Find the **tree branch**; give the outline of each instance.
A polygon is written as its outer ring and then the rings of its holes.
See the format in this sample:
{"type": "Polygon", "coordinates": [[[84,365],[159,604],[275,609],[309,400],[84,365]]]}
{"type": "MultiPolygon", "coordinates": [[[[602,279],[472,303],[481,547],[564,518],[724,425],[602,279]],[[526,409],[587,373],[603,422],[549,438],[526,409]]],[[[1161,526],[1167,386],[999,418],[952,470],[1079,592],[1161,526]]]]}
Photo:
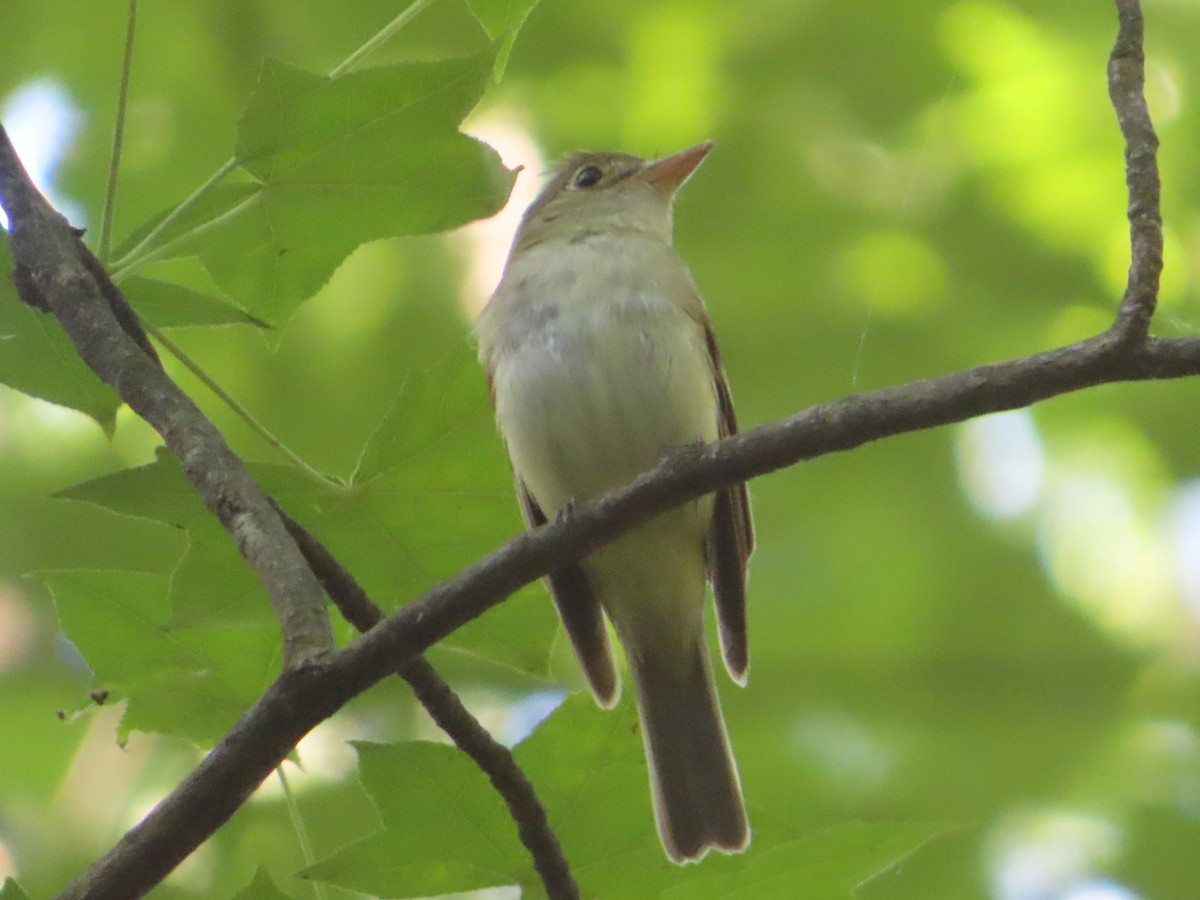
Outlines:
{"type": "Polygon", "coordinates": [[[305,733],[347,702],[522,586],[584,556],[625,531],[670,508],[741,481],[830,453],[850,450],[873,441],[1024,406],[1059,395],[1106,383],[1187,377],[1200,374],[1200,338],[1164,339],[1148,337],[1161,267],[1161,235],[1155,138],[1142,95],[1142,24],[1139,5],[1131,0],[1117,0],[1120,31],[1109,65],[1111,96],[1126,142],[1131,250],[1129,281],[1114,327],[1104,334],[1060,349],[818,405],[791,417],[709,445],[676,451],[629,485],[578,507],[568,518],[521,535],[383,621],[345,649],[305,667],[285,672],[198,767],[139,824],[62,895],[71,898],[135,897],[155,884],[227,819],[305,733]]]}
{"type": "MultiPolygon", "coordinates": [[[[578,900],[580,893],[560,845],[532,786],[508,749],[494,740],[427,660],[419,654],[399,667],[396,672],[408,683],[423,706],[436,723],[487,776],[508,807],[523,844],[529,852],[550,900],[578,900]]],[[[327,593],[347,620],[361,632],[370,631],[384,616],[349,571],[344,568],[325,546],[274,503],[286,526],[327,593]]]]}
{"type": "Polygon", "coordinates": [[[1109,93],[1125,143],[1126,177],[1130,231],[1131,257],[1127,286],[1113,330],[1127,340],[1138,341],[1146,338],[1158,298],[1159,280],[1163,264],[1163,240],[1160,204],[1160,183],[1157,161],[1158,141],[1144,95],[1144,24],[1139,0],[1116,0],[1119,30],[1108,64],[1109,93]]]}
{"type": "Polygon", "coordinates": [[[165,373],[126,300],[65,219],[57,213],[32,184],[6,133],[0,125],[0,204],[9,216],[18,290],[26,301],[55,315],[84,361],[163,437],[164,442],[181,461],[186,475],[230,535],[268,593],[282,626],[285,664],[290,667],[316,660],[333,648],[332,632],[320,586],[263,494],[213,425],[165,373]]]}

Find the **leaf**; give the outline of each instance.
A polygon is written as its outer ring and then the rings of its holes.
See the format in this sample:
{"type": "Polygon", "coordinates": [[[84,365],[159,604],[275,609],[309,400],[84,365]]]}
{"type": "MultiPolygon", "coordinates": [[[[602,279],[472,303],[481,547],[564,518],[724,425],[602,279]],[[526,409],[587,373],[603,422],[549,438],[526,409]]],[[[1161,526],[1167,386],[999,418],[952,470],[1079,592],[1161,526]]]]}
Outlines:
{"type": "MultiPolygon", "coordinates": [[[[416,596],[507,541],[521,529],[509,471],[487,397],[486,382],[471,349],[464,343],[433,370],[414,372],[406,380],[395,404],[365,445],[352,480],[353,505],[327,517],[318,532],[329,536],[331,546],[344,546],[345,560],[388,608],[416,596]],[[359,524],[356,540],[339,539],[332,528],[348,529],[359,524]],[[363,522],[372,523],[369,533],[360,529],[363,522]]],[[[510,601],[458,631],[445,645],[475,652],[525,671],[543,672],[557,624],[541,586],[533,586],[519,602],[510,601]]]]}
{"type": "Polygon", "coordinates": [[[189,663],[185,666],[162,672],[135,684],[129,690],[130,703],[119,727],[119,736],[122,741],[133,731],[168,734],[184,738],[201,747],[209,747],[226,734],[239,717],[252,705],[282,669],[282,650],[277,624],[258,626],[180,628],[168,625],[166,631],[178,640],[183,650],[189,653],[189,663]]]}
{"type": "Polygon", "coordinates": [[[516,831],[499,796],[469,758],[453,747],[423,741],[387,745],[356,742],[363,784],[377,806],[384,825],[383,831],[343,848],[302,873],[305,877],[385,897],[419,897],[519,883],[528,868],[516,831]]]}
{"type": "MultiPolygon", "coordinates": [[[[465,342],[436,369],[411,374],[394,407],[365,445],[350,486],[321,480],[288,465],[254,464],[249,470],[262,487],[333,552],[386,612],[413,600],[520,531],[521,527],[501,443],[495,431],[483,376],[465,342]]],[[[268,600],[229,539],[184,478],[177,459],[163,451],[156,462],[73,486],[55,496],[97,503],[119,513],[163,521],[189,530],[189,548],[172,579],[173,627],[271,625],[275,619],[268,600]]],[[[536,586],[451,635],[441,646],[543,675],[558,623],[541,587],[536,586]]]]}
{"type": "Polygon", "coordinates": [[[302,301],[320,288],[351,250],[370,239],[442,231],[494,213],[502,206],[515,179],[490,147],[457,131],[457,126],[482,96],[493,61],[491,53],[466,58],[372,68],[331,80],[276,61],[267,61],[238,128],[236,159],[256,183],[223,185],[172,224],[153,246],[170,245],[170,255],[198,254],[218,285],[248,312],[275,325],[284,322],[302,301]]]}
{"type": "Polygon", "coordinates": [[[475,464],[481,456],[502,459],[485,386],[486,381],[472,351],[464,344],[450,352],[438,368],[409,373],[392,408],[368,441],[362,452],[352,480],[355,485],[365,485],[376,479],[387,476],[397,477],[402,472],[407,483],[425,485],[436,471],[453,473],[440,476],[439,480],[473,481],[493,491],[502,483],[505,493],[511,493],[507,473],[499,484],[494,466],[482,468],[475,464]]]}
{"type": "Polygon", "coordinates": [[[121,728],[122,740],[132,729],[184,736],[203,747],[222,735],[274,676],[279,667],[279,639],[275,628],[178,629],[171,626],[168,581],[160,576],[124,571],[92,571],[42,572],[41,577],[51,591],[62,628],[92,669],[97,684],[130,699],[121,728]]]}
{"type": "Polygon", "coordinates": [[[14,266],[7,240],[0,243],[0,336],[0,382],[28,395],[77,410],[93,418],[107,432],[111,432],[120,400],[114,391],[106,385],[83,363],[71,342],[53,316],[33,309],[20,300],[8,275],[14,266]]]}
{"type": "Polygon", "coordinates": [[[278,888],[265,867],[259,866],[250,884],[235,895],[231,900],[293,900],[293,898],[278,888]]]}
{"type": "Polygon", "coordinates": [[[0,900],[29,900],[29,895],[20,887],[15,879],[8,877],[0,888],[0,900]]]}
{"type": "MultiPolygon", "coordinates": [[[[600,711],[585,693],[572,694],[516,751],[517,760],[536,788],[585,896],[750,897],[828,898],[852,895],[854,887],[898,862],[948,827],[940,823],[851,823],[800,837],[783,827],[756,826],[750,851],[730,858],[713,853],[701,865],[680,868],[666,861],[654,828],[643,749],[635,708],[628,696],[614,712],[600,711]]],[[[757,804],[750,797],[752,818],[757,804]]]]}
{"type": "Polygon", "coordinates": [[[665,900],[680,900],[697,897],[715,897],[743,900],[766,897],[824,900],[854,897],[858,886],[896,865],[934,838],[949,831],[951,827],[935,823],[876,823],[854,822],[834,826],[795,840],[780,839],[778,835],[768,835],[765,842],[756,837],[750,852],[738,857],[706,861],[704,866],[685,870],[684,877],[660,894],[665,900]]]}
{"type": "Polygon", "coordinates": [[[468,0],[468,7],[493,40],[503,39],[496,60],[493,77],[498,81],[502,76],[518,32],[532,10],[537,4],[538,0],[468,0]]]}
{"type": "Polygon", "coordinates": [[[180,627],[252,625],[269,625],[276,622],[267,597],[224,529],[207,509],[185,477],[175,456],[161,448],[155,463],[118,472],[66,488],[53,496],[94,503],[120,514],[159,521],[188,531],[188,548],[171,579],[171,624],[180,627]]]}
{"type": "Polygon", "coordinates": [[[47,679],[44,673],[31,672],[19,667],[0,676],[0,721],[21,724],[9,733],[18,734],[20,739],[0,742],[0,770],[6,774],[0,781],[0,807],[13,810],[23,805],[49,806],[60,789],[62,777],[88,733],[89,723],[83,719],[56,715],[55,710],[67,710],[78,705],[85,694],[80,678],[74,672],[68,680],[47,679]]]}
{"type": "Polygon", "coordinates": [[[136,311],[157,327],[166,328],[207,325],[249,324],[261,327],[266,325],[227,301],[171,282],[137,276],[132,276],[122,282],[121,288],[136,311]]]}
{"type": "MultiPolygon", "coordinates": [[[[628,700],[612,712],[598,710],[588,695],[573,694],[514,752],[518,763],[531,780],[585,896],[850,898],[858,885],[892,866],[947,829],[946,825],[921,823],[850,823],[800,836],[767,826],[756,832],[752,852],[733,857],[713,855],[701,866],[679,868],[666,860],[654,830],[636,711],[628,700]]],[[[387,897],[415,897],[510,884],[536,885],[536,877],[501,800],[465,755],[445,745],[412,742],[390,745],[359,744],[361,777],[380,812],[383,830],[337,852],[303,873],[308,877],[387,897]]]]}
{"type": "Polygon", "coordinates": [[[713,853],[701,865],[680,868],[666,861],[654,828],[643,749],[635,708],[628,696],[614,712],[599,711],[586,693],[573,694],[516,751],[517,760],[532,781],[586,896],[772,897],[825,898],[851,895],[853,887],[896,862],[947,827],[923,824],[840,826],[799,839],[785,829],[760,825],[755,829],[751,851],[731,858],[713,853]]]}
{"type": "Polygon", "coordinates": [[[179,643],[163,630],[170,613],[167,579],[154,575],[123,571],[78,570],[39,573],[52,594],[61,625],[104,686],[123,688],[168,669],[185,665],[191,661],[179,643]],[[130,647],[138,647],[136,654],[130,652],[130,647]]]}

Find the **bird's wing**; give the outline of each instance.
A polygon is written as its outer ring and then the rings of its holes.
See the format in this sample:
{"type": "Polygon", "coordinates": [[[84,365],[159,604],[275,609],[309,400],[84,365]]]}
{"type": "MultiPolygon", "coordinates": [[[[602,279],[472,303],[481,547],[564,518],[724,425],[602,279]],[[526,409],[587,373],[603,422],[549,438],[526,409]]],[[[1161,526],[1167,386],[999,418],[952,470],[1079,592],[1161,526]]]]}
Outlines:
{"type": "MultiPolygon", "coordinates": [[[[753,550],[754,538],[749,497],[746,485],[742,483],[715,493],[713,517],[708,542],[708,565],[718,619],[721,648],[726,667],[733,679],[740,684],[745,684],[748,673],[748,641],[746,611],[746,584],[748,560],[753,550]]],[[[723,438],[738,433],[736,415],[713,330],[705,314],[703,322],[718,404],[719,436],[723,438]]]]}
{"type": "MultiPolygon", "coordinates": [[[[547,585],[591,691],[600,707],[609,708],[615,705],[619,696],[619,681],[601,607],[581,566],[576,562],[551,574],[546,580],[547,585]]],[[[523,482],[517,480],[517,492],[525,519],[530,529],[545,524],[547,518],[523,482]]]]}

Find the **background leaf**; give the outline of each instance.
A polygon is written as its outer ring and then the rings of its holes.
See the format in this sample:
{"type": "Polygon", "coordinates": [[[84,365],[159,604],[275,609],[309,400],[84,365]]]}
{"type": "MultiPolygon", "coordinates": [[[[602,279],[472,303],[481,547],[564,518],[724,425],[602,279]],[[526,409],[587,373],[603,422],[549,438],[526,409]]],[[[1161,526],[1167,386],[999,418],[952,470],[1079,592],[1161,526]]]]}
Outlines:
{"type": "Polygon", "coordinates": [[[521,27],[532,10],[537,4],[537,0],[469,0],[468,4],[472,12],[493,39],[502,41],[500,50],[497,55],[494,74],[497,79],[502,77],[514,42],[521,27]]]}
{"type": "Polygon", "coordinates": [[[175,283],[134,276],[123,282],[123,289],[135,311],[160,328],[238,324],[261,324],[255,319],[226,300],[199,292],[175,283]]]}
{"type": "Polygon", "coordinates": [[[266,869],[260,867],[256,873],[253,880],[246,888],[234,895],[234,900],[289,900],[290,896],[281,891],[271,878],[266,869]]]}
{"type": "Polygon", "coordinates": [[[129,700],[120,731],[123,740],[133,729],[182,736],[203,746],[215,743],[279,672],[281,648],[277,631],[265,626],[182,628],[172,625],[167,581],[161,577],[130,572],[79,571],[46,573],[42,576],[53,594],[59,620],[95,675],[97,686],[129,700]]]}
{"type": "Polygon", "coordinates": [[[307,877],[387,897],[421,897],[512,883],[524,869],[516,829],[499,797],[465,754],[444,745],[412,742],[398,745],[357,744],[363,783],[378,807],[385,829],[307,870],[307,877]]]}
{"type": "Polygon", "coordinates": [[[197,253],[217,283],[244,308],[272,324],[284,323],[302,300],[312,295],[356,246],[371,239],[444,230],[495,212],[506,198],[513,179],[489,147],[456,131],[458,124],[478,101],[493,63],[491,55],[375,68],[329,79],[268,59],[238,127],[237,160],[257,184],[224,187],[162,234],[173,255],[197,253]]]}
{"type": "MultiPolygon", "coordinates": [[[[0,285],[0,383],[34,397],[79,410],[92,418],[106,430],[112,427],[119,402],[115,393],[84,365],[65,333],[51,315],[35,310],[20,301],[10,278],[5,277],[0,285]]],[[[6,241],[0,244],[0,271],[11,274],[13,267],[11,252],[6,241]]]]}

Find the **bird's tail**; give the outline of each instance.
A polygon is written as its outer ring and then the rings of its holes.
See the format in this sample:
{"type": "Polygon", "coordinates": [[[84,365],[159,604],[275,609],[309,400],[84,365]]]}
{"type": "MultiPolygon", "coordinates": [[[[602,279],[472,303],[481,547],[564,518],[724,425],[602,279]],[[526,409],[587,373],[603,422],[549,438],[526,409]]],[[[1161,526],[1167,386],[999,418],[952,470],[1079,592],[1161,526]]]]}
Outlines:
{"type": "Polygon", "coordinates": [[[700,860],[711,847],[726,853],[741,852],[751,839],[737,770],[719,704],[703,636],[676,654],[639,654],[635,648],[626,645],[642,726],[656,822],[661,841],[672,860],[679,863],[700,860]]]}

